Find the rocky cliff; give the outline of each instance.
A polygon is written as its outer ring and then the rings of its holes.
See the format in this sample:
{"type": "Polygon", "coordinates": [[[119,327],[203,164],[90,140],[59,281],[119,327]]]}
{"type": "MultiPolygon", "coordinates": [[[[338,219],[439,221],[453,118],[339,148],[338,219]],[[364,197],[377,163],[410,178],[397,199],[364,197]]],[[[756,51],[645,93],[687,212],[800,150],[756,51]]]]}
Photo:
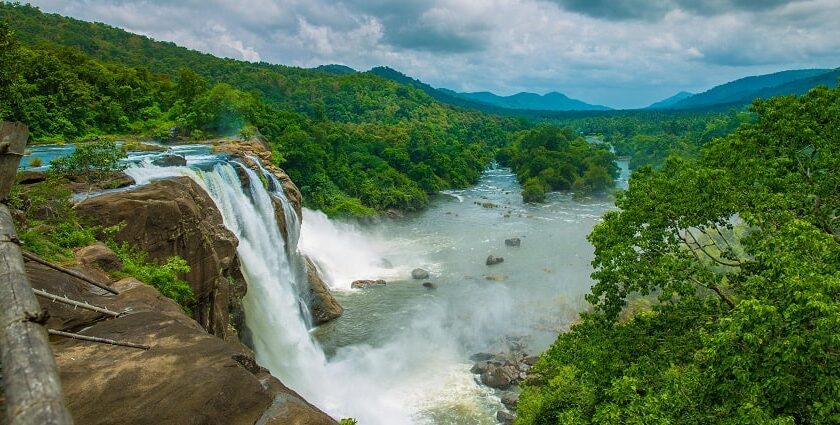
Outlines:
{"type": "Polygon", "coordinates": [[[110,193],[86,199],[75,207],[80,216],[105,227],[118,226],[119,230],[112,235],[117,242],[126,242],[149,253],[150,258],[163,261],[174,254],[185,259],[191,268],[190,273],[183,277],[191,286],[195,294],[194,318],[207,331],[221,338],[232,340],[236,338],[244,323],[241,300],[246,291],[245,282],[240,271],[236,251],[238,243],[236,236],[225,227],[220,213],[211,199],[197,183],[186,176],[155,181],[127,191],[110,193]]]}
{"type": "Polygon", "coordinates": [[[124,314],[117,318],[107,318],[102,314],[41,300],[50,315],[48,326],[53,329],[80,332],[86,335],[148,345],[148,350],[53,337],[53,348],[67,399],[76,424],[293,424],[334,425],[335,421],[293,392],[257,364],[252,353],[242,345],[230,343],[208,334],[196,321],[185,315],[177,304],[162,296],[154,288],[129,277],[113,283],[101,266],[119,267],[107,259],[116,257],[101,246],[78,251],[79,265],[76,270],[120,291],[120,295],[111,295],[82,281],[36,263],[27,263],[26,268],[33,287],[66,296],[124,314]]]}
{"type": "MultiPolygon", "coordinates": [[[[188,177],[174,177],[84,199],[74,207],[80,217],[101,227],[114,241],[123,242],[148,253],[150,259],[164,261],[173,254],[182,257],[192,269],[181,278],[190,283],[195,295],[192,318],[150,286],[132,279],[112,280],[122,266],[116,256],[102,243],[76,251],[77,271],[122,291],[118,297],[33,262],[26,267],[34,287],[127,314],[115,318],[54,303],[42,303],[50,311],[50,328],[149,345],[149,351],[56,338],[54,348],[68,399],[77,423],[250,424],[335,424],[334,420],[298,396],[256,363],[253,353],[238,340],[245,323],[242,299],[248,291],[237,254],[238,238],[225,227],[221,213],[201,186],[188,177]]],[[[282,170],[270,165],[270,152],[257,142],[217,145],[217,151],[232,155],[240,164],[262,174],[262,167],[276,178],[300,220],[302,216],[300,191],[282,170]]],[[[310,261],[300,258],[310,285],[310,304],[316,325],[340,317],[342,310],[310,261]]],[[[275,197],[276,221],[288,242],[287,225],[280,198],[275,197]]]]}

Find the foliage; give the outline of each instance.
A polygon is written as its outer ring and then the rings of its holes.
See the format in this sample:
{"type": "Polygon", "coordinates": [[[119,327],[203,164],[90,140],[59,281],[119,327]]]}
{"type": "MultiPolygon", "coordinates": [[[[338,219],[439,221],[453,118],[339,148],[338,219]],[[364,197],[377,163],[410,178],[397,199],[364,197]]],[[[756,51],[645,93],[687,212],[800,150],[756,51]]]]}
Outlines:
{"type": "Polygon", "coordinates": [[[191,312],[191,306],[194,300],[194,294],[189,284],[178,277],[189,272],[190,267],[183,258],[176,256],[169,257],[166,261],[161,264],[148,260],[145,253],[133,248],[126,243],[118,244],[114,242],[109,242],[109,246],[117,255],[123,265],[122,275],[133,277],[156,288],[162,295],[175,301],[187,312],[191,312]]]}
{"type": "Polygon", "coordinates": [[[840,205],[837,142],[840,138],[840,89],[818,88],[799,98],[788,96],[753,103],[754,122],[743,123],[734,133],[706,144],[697,160],[670,158],[660,170],[642,166],[631,178],[629,191],[618,196],[619,211],[608,213],[589,237],[595,248],[595,284],[588,299],[596,308],[541,356],[519,402],[520,424],[588,423],[779,424],[828,424],[840,421],[840,233],[837,215],[840,205]],[[630,296],[655,295],[660,303],[624,322],[616,321],[630,296]]]}
{"type": "Polygon", "coordinates": [[[368,215],[387,209],[415,210],[428,204],[428,195],[444,188],[463,187],[475,182],[496,148],[508,144],[513,133],[527,126],[526,122],[451,107],[438,102],[422,90],[367,73],[334,74],[275,65],[218,58],[109,27],[42,13],[36,7],[1,3],[0,21],[7,20],[15,33],[1,30],[0,47],[10,71],[0,79],[0,89],[11,94],[0,98],[0,118],[27,122],[35,140],[83,140],[99,135],[131,133],[160,139],[264,136],[278,161],[301,188],[307,205],[335,215],[368,215]]]}
{"type": "Polygon", "coordinates": [[[15,216],[15,225],[22,244],[22,248],[51,261],[66,261],[72,259],[72,248],[89,245],[95,241],[94,230],[80,223],[73,209],[70,199],[70,191],[63,179],[52,175],[44,182],[26,185],[14,185],[8,201],[10,208],[18,212],[15,216]]]}
{"type": "Polygon", "coordinates": [[[547,125],[542,125],[530,130],[521,132],[516,141],[509,146],[501,149],[497,155],[497,160],[501,163],[512,167],[523,186],[523,201],[528,202],[543,202],[546,192],[552,190],[572,190],[581,195],[596,193],[603,193],[614,186],[614,180],[618,175],[618,167],[614,164],[615,156],[603,145],[591,144],[568,127],[564,128],[547,125]]]}
{"type": "Polygon", "coordinates": [[[113,177],[116,173],[125,169],[125,165],[119,161],[127,156],[125,151],[114,142],[108,141],[99,141],[75,145],[77,147],[70,155],[53,160],[50,164],[50,172],[59,175],[66,177],[74,181],[85,182],[90,186],[104,182],[113,177]]]}
{"type": "Polygon", "coordinates": [[[356,425],[357,423],[358,422],[354,419],[350,418],[343,418],[339,423],[339,425],[356,425]]]}

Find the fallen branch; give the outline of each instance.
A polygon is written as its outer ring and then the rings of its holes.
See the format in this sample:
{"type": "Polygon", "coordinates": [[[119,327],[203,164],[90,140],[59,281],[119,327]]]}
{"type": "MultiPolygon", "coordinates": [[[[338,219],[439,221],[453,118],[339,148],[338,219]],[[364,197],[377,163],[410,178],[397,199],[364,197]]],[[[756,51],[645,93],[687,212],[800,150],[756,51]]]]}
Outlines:
{"type": "Polygon", "coordinates": [[[51,300],[55,302],[58,302],[89,310],[116,317],[117,317],[121,314],[101,307],[99,307],[83,302],[77,301],[64,297],[52,294],[39,289],[33,288],[33,292],[37,295],[51,300]]]}
{"type": "Polygon", "coordinates": [[[109,339],[78,334],[51,329],[47,332],[52,335],[56,335],[84,341],[102,343],[119,346],[122,346],[146,350],[150,349],[150,346],[128,342],[117,341],[109,339]]]}
{"type": "Polygon", "coordinates": [[[22,251],[23,256],[28,259],[38,263],[86,282],[99,288],[107,291],[115,295],[119,295],[119,291],[95,281],[76,271],[68,269],[40,258],[33,254],[25,251],[22,251]]]}

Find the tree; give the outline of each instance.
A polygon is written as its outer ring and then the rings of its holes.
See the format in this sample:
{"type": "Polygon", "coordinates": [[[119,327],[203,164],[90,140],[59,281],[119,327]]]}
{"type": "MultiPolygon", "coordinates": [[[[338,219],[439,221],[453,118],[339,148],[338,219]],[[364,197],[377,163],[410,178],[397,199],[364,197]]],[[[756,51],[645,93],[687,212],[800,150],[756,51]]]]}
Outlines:
{"type": "Polygon", "coordinates": [[[659,171],[647,165],[634,172],[628,191],[617,196],[618,211],[608,212],[589,237],[595,248],[593,292],[586,297],[595,307],[568,333],[560,336],[534,367],[534,378],[527,385],[520,402],[520,424],[577,423],[723,423],[824,424],[840,422],[840,244],[837,215],[840,160],[836,147],[840,132],[840,89],[818,88],[799,98],[789,96],[754,102],[755,122],[742,124],[734,133],[708,143],[698,160],[670,157],[659,171]],[[633,314],[634,301],[654,296],[659,302],[633,314]]]}
{"type": "Polygon", "coordinates": [[[91,191],[97,185],[107,187],[109,182],[127,166],[120,161],[127,156],[125,151],[115,143],[110,141],[101,141],[77,144],[74,152],[67,156],[53,160],[50,164],[50,172],[64,176],[73,181],[87,184],[87,192],[91,191]]]}

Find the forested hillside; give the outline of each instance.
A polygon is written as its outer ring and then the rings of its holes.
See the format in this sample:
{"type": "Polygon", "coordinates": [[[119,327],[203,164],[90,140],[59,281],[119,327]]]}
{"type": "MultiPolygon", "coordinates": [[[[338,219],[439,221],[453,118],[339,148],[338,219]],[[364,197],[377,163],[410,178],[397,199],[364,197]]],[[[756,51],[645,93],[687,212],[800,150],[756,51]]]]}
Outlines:
{"type": "Polygon", "coordinates": [[[262,134],[269,140],[277,161],[301,187],[308,205],[334,214],[363,215],[391,208],[410,210],[426,205],[427,194],[444,188],[465,186],[475,181],[497,147],[507,144],[514,132],[525,127],[522,121],[491,116],[441,104],[420,90],[366,73],[336,75],[318,71],[218,58],[109,27],[42,13],[33,7],[1,3],[0,21],[9,27],[2,30],[2,119],[21,120],[29,125],[35,140],[76,141],[103,135],[137,135],[163,139],[175,136],[190,140],[221,136],[262,134]]]}
{"type": "Polygon", "coordinates": [[[595,284],[588,299],[595,308],[567,333],[562,334],[536,365],[519,404],[519,424],[660,423],[701,424],[831,424],[840,422],[840,221],[840,186],[838,144],[840,137],[840,90],[822,87],[798,98],[792,96],[756,101],[752,109],[757,119],[702,147],[698,160],[671,158],[660,171],[643,166],[632,177],[629,190],[617,198],[618,211],[608,213],[589,237],[595,248],[595,284]],[[652,299],[659,300],[650,308],[641,308],[652,299]]]}

